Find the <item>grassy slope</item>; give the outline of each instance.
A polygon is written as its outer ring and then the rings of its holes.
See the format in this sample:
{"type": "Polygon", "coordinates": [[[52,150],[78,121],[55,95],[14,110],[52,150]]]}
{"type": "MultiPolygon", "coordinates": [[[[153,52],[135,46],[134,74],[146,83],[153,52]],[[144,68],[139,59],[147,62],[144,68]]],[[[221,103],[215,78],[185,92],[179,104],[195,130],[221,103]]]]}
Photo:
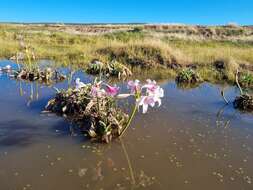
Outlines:
{"type": "Polygon", "coordinates": [[[206,38],[207,33],[202,28],[197,30],[190,28],[173,29],[160,30],[144,29],[140,26],[141,30],[127,31],[92,35],[85,33],[77,34],[73,32],[69,32],[68,27],[64,27],[64,31],[56,27],[35,26],[13,25],[0,25],[0,58],[9,58],[19,51],[19,40],[21,36],[24,38],[25,43],[33,47],[38,58],[46,58],[53,59],[66,64],[72,63],[80,66],[84,66],[92,60],[97,58],[103,61],[107,61],[115,58],[124,63],[135,65],[135,64],[153,66],[160,65],[167,66],[173,64],[185,65],[189,64],[208,65],[219,59],[226,60],[232,60],[239,64],[253,64],[253,40],[251,40],[252,35],[248,29],[244,33],[244,29],[227,31],[222,27],[222,32],[216,32],[221,30],[220,28],[210,30],[213,32],[211,37],[206,38]]]}

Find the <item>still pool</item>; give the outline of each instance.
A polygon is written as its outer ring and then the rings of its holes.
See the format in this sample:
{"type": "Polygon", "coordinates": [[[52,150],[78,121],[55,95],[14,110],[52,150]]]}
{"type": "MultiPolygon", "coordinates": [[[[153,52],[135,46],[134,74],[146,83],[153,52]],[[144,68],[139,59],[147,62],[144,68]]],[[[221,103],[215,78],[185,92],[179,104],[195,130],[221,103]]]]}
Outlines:
{"type": "MultiPolygon", "coordinates": [[[[67,88],[71,81],[66,81],[50,86],[46,86],[36,83],[21,82],[10,78],[7,74],[1,73],[0,78],[0,190],[7,190],[57,190],[77,190],[90,189],[94,190],[131,189],[168,189],[193,190],[200,189],[211,190],[215,189],[226,190],[253,189],[253,114],[242,113],[234,109],[232,104],[225,106],[220,93],[220,88],[224,88],[224,86],[205,83],[193,89],[186,89],[178,88],[174,81],[170,80],[159,83],[166,91],[160,108],[149,109],[148,114],[137,114],[130,128],[121,140],[115,140],[110,144],[91,143],[83,134],[79,132],[76,126],[53,114],[41,114],[47,102],[55,95],[54,86],[60,89],[67,88]]],[[[239,92],[235,87],[226,86],[226,98],[232,101],[239,92]]],[[[79,71],[73,75],[73,79],[80,77],[83,82],[90,82],[94,78],[79,71]]],[[[8,61],[1,61],[0,66],[4,66],[12,63],[8,61]]],[[[68,73],[68,68],[62,70],[68,73]]]]}

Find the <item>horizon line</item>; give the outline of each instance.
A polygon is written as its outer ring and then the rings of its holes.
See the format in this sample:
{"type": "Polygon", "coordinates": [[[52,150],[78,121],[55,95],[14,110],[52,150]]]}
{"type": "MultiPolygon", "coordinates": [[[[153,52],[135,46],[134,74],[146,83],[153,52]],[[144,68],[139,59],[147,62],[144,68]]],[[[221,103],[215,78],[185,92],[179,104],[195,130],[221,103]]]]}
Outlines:
{"type": "Polygon", "coordinates": [[[227,26],[231,24],[231,25],[233,24],[239,26],[253,26],[253,24],[241,24],[230,22],[232,23],[222,24],[190,24],[182,23],[164,22],[160,22],[162,23],[156,22],[49,22],[45,21],[41,22],[27,22],[5,21],[0,21],[0,24],[22,24],[26,25],[33,24],[40,24],[59,25],[176,25],[195,26],[227,26]]]}

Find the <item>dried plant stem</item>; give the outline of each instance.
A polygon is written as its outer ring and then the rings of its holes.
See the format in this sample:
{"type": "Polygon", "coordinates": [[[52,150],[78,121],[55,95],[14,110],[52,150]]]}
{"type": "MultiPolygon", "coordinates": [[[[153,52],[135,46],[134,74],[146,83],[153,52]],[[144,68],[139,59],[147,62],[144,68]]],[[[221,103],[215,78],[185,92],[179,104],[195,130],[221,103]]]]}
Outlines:
{"type": "Polygon", "coordinates": [[[229,104],[229,102],[226,98],[225,95],[224,90],[221,90],[221,95],[226,104],[229,104]]]}
{"type": "Polygon", "coordinates": [[[239,70],[237,69],[235,78],[236,82],[237,85],[240,91],[241,95],[243,94],[243,91],[239,83],[238,76],[239,70]]]}

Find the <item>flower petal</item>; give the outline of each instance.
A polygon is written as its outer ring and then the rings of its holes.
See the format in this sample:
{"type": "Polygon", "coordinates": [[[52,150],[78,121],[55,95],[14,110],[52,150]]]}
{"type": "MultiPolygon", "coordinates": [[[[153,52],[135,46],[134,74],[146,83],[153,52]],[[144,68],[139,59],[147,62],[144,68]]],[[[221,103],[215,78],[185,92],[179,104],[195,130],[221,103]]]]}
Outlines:
{"type": "Polygon", "coordinates": [[[148,108],[148,104],[144,104],[142,105],[143,109],[143,114],[147,113],[148,108]]]}

